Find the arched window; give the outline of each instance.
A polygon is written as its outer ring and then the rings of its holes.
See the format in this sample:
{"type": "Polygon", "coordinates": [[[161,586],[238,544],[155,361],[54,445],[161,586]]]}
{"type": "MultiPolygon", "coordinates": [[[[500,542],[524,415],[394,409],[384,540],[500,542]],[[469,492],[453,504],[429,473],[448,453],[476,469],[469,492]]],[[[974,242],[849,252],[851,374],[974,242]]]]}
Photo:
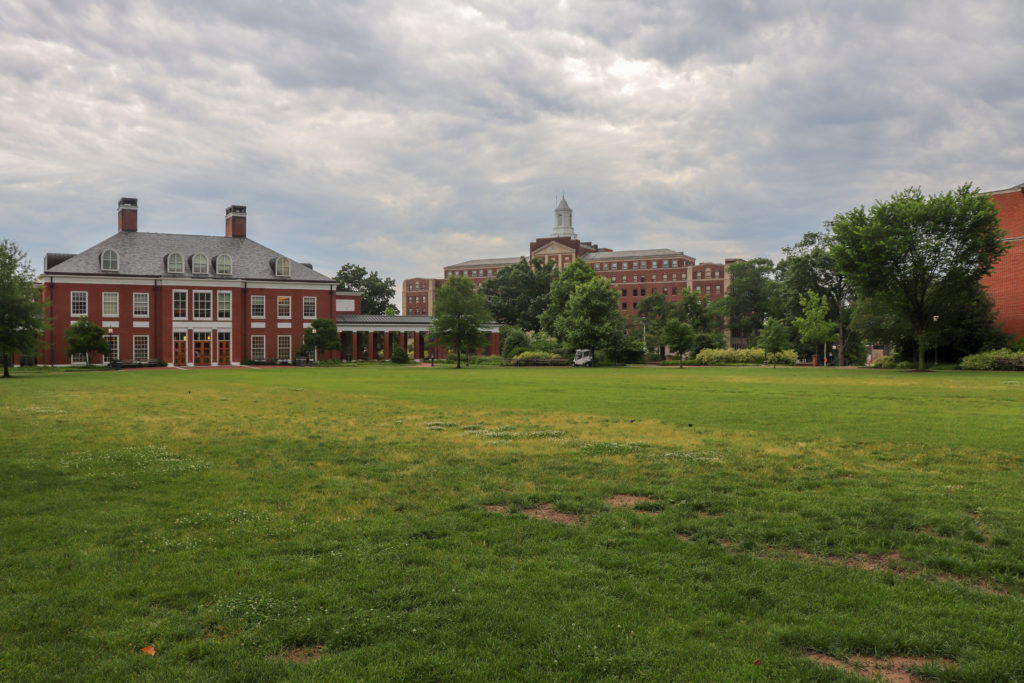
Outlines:
{"type": "Polygon", "coordinates": [[[216,257],[216,273],[219,275],[230,275],[232,272],[232,264],[231,257],[225,253],[216,257]]]}
{"type": "Polygon", "coordinates": [[[179,253],[172,253],[168,255],[167,264],[167,270],[171,273],[182,273],[184,270],[184,263],[182,255],[179,253]]]}
{"type": "Polygon", "coordinates": [[[278,257],[275,262],[275,275],[277,276],[290,277],[290,263],[288,259],[284,257],[278,257]]]}
{"type": "Polygon", "coordinates": [[[117,252],[111,249],[107,249],[102,252],[101,259],[101,270],[106,271],[119,271],[119,260],[117,252]]]}
{"type": "Polygon", "coordinates": [[[192,258],[192,270],[193,274],[208,274],[208,258],[202,254],[195,254],[192,258]]]}

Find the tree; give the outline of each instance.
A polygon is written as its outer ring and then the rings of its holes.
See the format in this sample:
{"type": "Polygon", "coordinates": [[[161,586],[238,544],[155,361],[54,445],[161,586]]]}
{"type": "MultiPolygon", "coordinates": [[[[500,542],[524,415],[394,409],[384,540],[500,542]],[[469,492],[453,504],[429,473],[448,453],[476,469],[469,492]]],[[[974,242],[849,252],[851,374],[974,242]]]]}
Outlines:
{"type": "MultiPolygon", "coordinates": [[[[758,346],[765,350],[767,360],[768,354],[775,354],[787,349],[791,348],[790,337],[790,332],[783,320],[769,316],[765,321],[758,339],[758,346]]],[[[776,365],[773,359],[773,367],[776,365]]]]}
{"type": "Polygon", "coordinates": [[[682,322],[678,319],[669,319],[665,325],[663,333],[663,339],[678,355],[680,367],[682,367],[683,355],[692,350],[696,335],[693,328],[690,324],[682,322]]]}
{"type": "Polygon", "coordinates": [[[523,351],[530,350],[531,341],[529,337],[524,331],[517,327],[513,326],[509,326],[501,328],[501,355],[505,358],[510,358],[523,351]]]}
{"type": "Polygon", "coordinates": [[[728,265],[731,282],[725,300],[725,311],[729,317],[729,327],[740,332],[740,336],[749,337],[763,326],[765,319],[777,312],[778,302],[777,283],[771,279],[773,264],[770,259],[756,258],[748,261],[739,261],[728,265]]]}
{"type": "Polygon", "coordinates": [[[600,277],[595,272],[589,264],[581,258],[577,258],[574,262],[565,268],[551,285],[547,304],[539,320],[541,329],[546,332],[560,337],[555,330],[555,322],[561,316],[563,309],[578,285],[600,277]]]}
{"type": "Polygon", "coordinates": [[[776,266],[777,278],[782,287],[782,295],[787,314],[795,318],[801,311],[799,298],[807,292],[812,291],[825,297],[828,303],[828,317],[836,323],[839,365],[845,364],[846,347],[853,339],[853,330],[850,324],[853,315],[854,301],[853,285],[844,272],[838,267],[833,254],[834,236],[829,228],[819,233],[806,233],[800,242],[783,250],[785,256],[776,266]]]}
{"type": "MultiPolygon", "coordinates": [[[[828,319],[829,313],[829,307],[825,296],[816,294],[812,291],[808,291],[806,295],[800,295],[799,300],[803,315],[796,317],[793,321],[802,342],[809,343],[813,345],[820,344],[824,345],[838,339],[837,324],[828,319]]],[[[827,358],[827,353],[823,353],[823,358],[827,358]]],[[[843,353],[840,349],[840,359],[843,353]]]]}
{"type": "Polygon", "coordinates": [[[341,345],[336,324],[329,319],[317,318],[311,322],[311,327],[305,329],[303,343],[297,352],[301,355],[307,355],[318,352],[325,352],[329,350],[340,350],[341,345]]]}
{"type": "Polygon", "coordinates": [[[338,290],[349,291],[362,291],[362,300],[361,309],[363,314],[376,315],[384,315],[395,293],[395,280],[391,278],[381,278],[376,271],[368,273],[365,267],[350,263],[346,263],[337,273],[334,279],[338,282],[338,290]]]}
{"type": "Polygon", "coordinates": [[[524,330],[533,331],[540,329],[539,319],[548,303],[548,297],[552,282],[557,276],[554,262],[545,262],[538,258],[529,263],[525,257],[521,257],[519,263],[501,268],[494,278],[485,281],[479,290],[487,298],[487,302],[495,320],[502,324],[516,326],[524,330]]]}
{"type": "Polygon", "coordinates": [[[89,354],[94,353],[109,354],[109,346],[105,336],[105,330],[101,327],[90,322],[87,318],[83,316],[65,330],[65,338],[67,342],[67,354],[71,356],[77,354],[85,354],[87,365],[89,362],[89,354]]]}
{"type": "Polygon", "coordinates": [[[611,345],[616,338],[624,336],[625,328],[624,319],[618,311],[618,293],[609,282],[599,277],[595,277],[576,287],[555,322],[556,335],[572,347],[599,350],[611,345]]]}
{"type": "Polygon", "coordinates": [[[41,336],[46,328],[45,309],[40,297],[40,292],[35,284],[26,254],[12,241],[5,239],[0,242],[0,354],[3,358],[3,377],[10,377],[9,367],[13,354],[32,354],[39,348],[41,336]]]}
{"type": "Polygon", "coordinates": [[[433,318],[429,334],[457,352],[457,368],[461,368],[461,352],[483,345],[487,338],[481,327],[493,321],[484,297],[477,292],[471,280],[463,276],[453,276],[446,281],[436,294],[433,318]]]}
{"type": "Polygon", "coordinates": [[[919,369],[924,370],[926,344],[939,319],[949,314],[968,289],[972,288],[986,275],[1009,246],[1003,239],[1006,233],[999,228],[997,208],[988,197],[966,183],[952,192],[925,197],[918,188],[910,188],[892,196],[888,202],[877,202],[867,211],[862,206],[836,216],[830,224],[835,236],[834,256],[839,267],[850,277],[860,294],[873,297],[896,312],[908,324],[917,343],[919,369]]]}
{"type": "MultiPolygon", "coordinates": [[[[663,333],[665,325],[672,313],[672,307],[661,291],[654,290],[651,294],[640,301],[635,313],[643,318],[646,331],[647,347],[659,347],[659,356],[664,344],[663,333]]],[[[637,322],[634,316],[633,323],[637,322]]]]}

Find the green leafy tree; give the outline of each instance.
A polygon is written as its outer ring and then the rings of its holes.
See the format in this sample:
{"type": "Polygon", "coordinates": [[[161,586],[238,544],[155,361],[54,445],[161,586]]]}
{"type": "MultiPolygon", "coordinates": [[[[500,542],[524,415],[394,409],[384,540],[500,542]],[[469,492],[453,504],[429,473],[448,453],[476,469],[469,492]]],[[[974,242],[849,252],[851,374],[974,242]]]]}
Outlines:
{"type": "Polygon", "coordinates": [[[521,257],[519,263],[502,268],[493,278],[485,281],[481,286],[480,291],[486,298],[495,320],[502,324],[516,326],[524,330],[533,331],[540,329],[540,317],[547,305],[551,285],[557,274],[554,262],[545,262],[538,258],[529,263],[525,257],[521,257]]]}
{"type": "Polygon", "coordinates": [[[69,356],[76,354],[85,354],[87,365],[90,361],[90,354],[94,353],[109,354],[109,346],[105,336],[105,330],[101,327],[90,322],[87,318],[83,316],[65,330],[65,337],[67,344],[67,352],[69,356]]]}
{"type": "Polygon", "coordinates": [[[491,312],[487,306],[486,299],[478,292],[470,279],[463,276],[453,276],[446,281],[436,294],[433,319],[430,329],[430,335],[457,352],[457,368],[461,368],[461,355],[470,349],[478,347],[485,343],[487,336],[481,328],[492,322],[491,312]]]}
{"type": "Polygon", "coordinates": [[[531,345],[529,336],[520,328],[513,326],[510,326],[501,328],[501,355],[505,358],[511,358],[520,352],[530,350],[531,345]]]}
{"type": "Polygon", "coordinates": [[[10,377],[9,367],[13,354],[33,354],[38,350],[42,335],[47,325],[39,290],[35,285],[27,256],[13,241],[5,239],[0,242],[0,355],[2,359],[4,377],[10,377]]]}
{"type": "Polygon", "coordinates": [[[996,262],[1009,246],[1003,240],[1005,233],[998,225],[998,211],[991,199],[967,183],[954,191],[925,197],[918,188],[911,188],[894,195],[886,202],[876,202],[868,211],[862,206],[836,216],[830,224],[835,236],[834,256],[839,267],[850,277],[860,294],[872,297],[893,309],[910,327],[917,344],[918,368],[923,370],[928,339],[940,319],[948,314],[966,292],[990,273],[996,262]]]}
{"type": "MultiPolygon", "coordinates": [[[[769,316],[765,321],[758,339],[758,347],[764,349],[766,356],[767,360],[770,354],[775,354],[792,347],[790,339],[790,331],[783,320],[769,316]]],[[[773,360],[773,367],[776,365],[773,360]]]]}
{"type": "Polygon", "coordinates": [[[618,310],[618,293],[604,278],[596,277],[577,285],[555,322],[556,335],[572,347],[598,350],[610,346],[617,337],[625,336],[625,322],[618,310]]]}
{"type": "Polygon", "coordinates": [[[577,286],[590,281],[599,277],[588,263],[580,257],[563,270],[551,285],[547,304],[539,320],[541,328],[546,333],[561,337],[556,332],[556,321],[562,314],[563,310],[577,286]]]}
{"type": "Polygon", "coordinates": [[[657,347],[659,352],[663,351],[664,342],[663,333],[665,325],[672,315],[672,306],[660,291],[654,290],[650,295],[642,299],[639,303],[632,321],[635,327],[638,316],[642,318],[646,327],[646,338],[648,348],[657,347]]]}
{"type": "Polygon", "coordinates": [[[683,355],[693,350],[693,345],[696,338],[696,334],[692,326],[675,318],[667,320],[664,329],[664,340],[678,355],[680,367],[682,367],[683,359],[683,355]]]}
{"type": "Polygon", "coordinates": [[[730,264],[728,268],[731,279],[728,292],[724,299],[725,311],[729,318],[729,326],[743,337],[749,337],[762,328],[766,318],[776,313],[779,307],[777,284],[772,278],[774,268],[772,260],[765,258],[756,258],[748,261],[740,261],[730,264]]]}
{"type": "MultiPolygon", "coordinates": [[[[838,339],[837,324],[829,319],[829,307],[828,302],[824,295],[819,295],[812,291],[808,291],[805,295],[799,296],[799,302],[803,312],[802,316],[795,317],[793,321],[802,342],[814,345],[820,344],[825,345],[838,339]]],[[[827,358],[827,354],[823,353],[823,358],[827,358]]],[[[840,359],[843,353],[840,351],[840,359]]]]}
{"type": "Polygon", "coordinates": [[[336,325],[332,320],[321,318],[316,318],[311,323],[310,327],[305,329],[303,343],[298,351],[299,355],[309,355],[317,352],[321,353],[331,350],[341,350],[341,344],[336,325]]]}
{"type": "Polygon", "coordinates": [[[361,309],[363,314],[376,315],[385,315],[395,293],[395,280],[391,278],[381,278],[376,271],[369,273],[365,267],[350,263],[346,263],[338,271],[334,279],[337,281],[339,290],[346,291],[362,291],[362,298],[361,309]]]}
{"type": "MultiPolygon", "coordinates": [[[[855,302],[852,282],[839,267],[832,252],[835,237],[829,228],[822,232],[806,233],[800,242],[783,250],[785,256],[776,266],[776,277],[781,286],[784,308],[788,317],[794,318],[803,312],[798,299],[809,290],[825,297],[828,303],[828,318],[836,323],[839,365],[845,364],[846,346],[854,341],[854,331],[850,325],[855,302]]],[[[853,354],[863,356],[860,351],[853,354]]]]}

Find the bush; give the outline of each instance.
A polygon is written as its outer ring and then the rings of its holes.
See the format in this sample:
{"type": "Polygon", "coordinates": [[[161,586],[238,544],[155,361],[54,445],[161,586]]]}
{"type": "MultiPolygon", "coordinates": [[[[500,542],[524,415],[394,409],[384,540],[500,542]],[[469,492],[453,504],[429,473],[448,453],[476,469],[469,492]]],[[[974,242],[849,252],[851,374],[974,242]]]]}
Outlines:
{"type": "Polygon", "coordinates": [[[729,349],[709,349],[701,350],[696,356],[696,360],[703,365],[746,364],[762,364],[765,360],[765,353],[763,349],[755,348],[729,349]]]}
{"type": "Polygon", "coordinates": [[[774,365],[795,365],[798,360],[798,356],[797,351],[790,349],[768,354],[767,359],[768,362],[774,365]]]}
{"type": "Polygon", "coordinates": [[[509,326],[501,328],[501,355],[506,358],[514,357],[516,353],[521,352],[530,348],[530,338],[524,331],[517,327],[513,326],[509,326]]]}
{"type": "Polygon", "coordinates": [[[873,368],[884,369],[893,369],[897,367],[898,363],[894,356],[882,356],[873,363],[873,368]]]}
{"type": "Polygon", "coordinates": [[[1011,347],[1002,349],[984,352],[967,356],[962,359],[960,363],[960,368],[967,370],[992,370],[996,369],[996,359],[1015,359],[1024,361],[1024,352],[1014,351],[1011,347]]]}
{"type": "Polygon", "coordinates": [[[408,353],[406,349],[399,346],[399,347],[392,349],[392,357],[391,362],[398,364],[406,364],[409,362],[409,358],[408,353]]]}
{"type": "Polygon", "coordinates": [[[482,355],[478,356],[467,356],[466,361],[467,364],[480,365],[500,365],[503,359],[500,355],[482,355]]]}
{"type": "Polygon", "coordinates": [[[538,359],[552,359],[559,358],[558,354],[544,351],[525,351],[515,356],[513,360],[538,359]]]}

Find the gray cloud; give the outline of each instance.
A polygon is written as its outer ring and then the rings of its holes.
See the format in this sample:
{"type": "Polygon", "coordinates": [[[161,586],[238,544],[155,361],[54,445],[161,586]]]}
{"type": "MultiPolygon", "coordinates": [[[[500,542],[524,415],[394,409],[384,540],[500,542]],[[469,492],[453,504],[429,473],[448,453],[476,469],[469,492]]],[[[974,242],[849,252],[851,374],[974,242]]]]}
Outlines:
{"type": "Polygon", "coordinates": [[[28,249],[37,268],[45,251],[82,250],[113,232],[116,198],[139,195],[141,229],[219,234],[225,205],[248,203],[252,237],[330,272],[351,260],[396,278],[440,274],[441,265],[470,258],[523,254],[530,240],[550,231],[555,194],[565,191],[582,237],[614,248],[673,247],[704,260],[776,254],[838,212],[913,185],[938,192],[970,179],[990,190],[1018,183],[1024,156],[1017,123],[1024,119],[1024,76],[1015,67],[1023,58],[1020,3],[763,2],[707,0],[684,2],[403,2],[334,3],[147,3],[7,2],[0,37],[0,232],[28,249]]]}

